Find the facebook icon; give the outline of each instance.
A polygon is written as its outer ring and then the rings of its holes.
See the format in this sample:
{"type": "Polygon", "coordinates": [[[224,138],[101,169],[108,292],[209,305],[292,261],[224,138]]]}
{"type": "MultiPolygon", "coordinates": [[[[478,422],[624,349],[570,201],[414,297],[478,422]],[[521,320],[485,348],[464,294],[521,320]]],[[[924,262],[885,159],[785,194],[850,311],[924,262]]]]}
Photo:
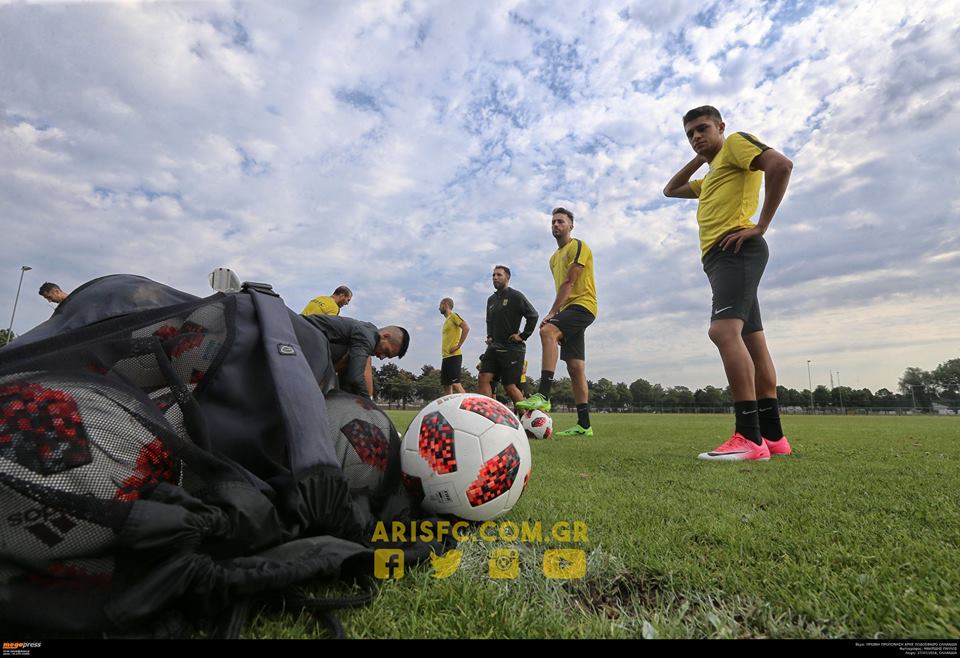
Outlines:
{"type": "Polygon", "coordinates": [[[404,575],[404,555],[401,549],[376,549],[374,552],[374,576],[379,579],[401,579],[404,575]]]}

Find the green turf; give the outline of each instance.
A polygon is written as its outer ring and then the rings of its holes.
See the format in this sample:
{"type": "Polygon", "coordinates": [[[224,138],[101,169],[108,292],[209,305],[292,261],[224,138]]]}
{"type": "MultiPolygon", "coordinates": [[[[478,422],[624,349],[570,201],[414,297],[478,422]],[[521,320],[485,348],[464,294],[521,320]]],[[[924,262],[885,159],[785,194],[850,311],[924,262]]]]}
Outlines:
{"type": "MultiPolygon", "coordinates": [[[[595,437],[533,442],[533,477],[520,503],[504,520],[539,521],[546,528],[561,519],[588,523],[588,570],[583,580],[548,580],[540,573],[543,550],[565,546],[473,542],[460,544],[464,554],[460,569],[450,579],[433,580],[429,566],[413,569],[401,580],[383,584],[373,604],[341,615],[350,637],[493,637],[538,638],[543,637],[960,638],[960,419],[919,417],[785,417],[784,424],[796,454],[763,463],[707,463],[694,457],[727,439],[731,421],[723,415],[594,415],[595,437]],[[486,552],[499,546],[517,549],[522,569],[517,580],[490,580],[486,552]]],[[[253,637],[322,637],[312,621],[293,613],[262,614],[246,635],[253,637]]],[[[573,414],[554,414],[556,430],[575,423],[573,414]]],[[[415,413],[390,412],[402,432],[415,413]]]]}

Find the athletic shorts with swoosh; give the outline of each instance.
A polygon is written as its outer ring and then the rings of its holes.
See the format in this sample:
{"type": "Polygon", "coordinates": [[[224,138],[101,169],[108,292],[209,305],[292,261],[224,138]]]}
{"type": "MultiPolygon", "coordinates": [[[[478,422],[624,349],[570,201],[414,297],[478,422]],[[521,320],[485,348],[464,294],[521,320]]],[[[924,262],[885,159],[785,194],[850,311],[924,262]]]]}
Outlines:
{"type": "Polygon", "coordinates": [[[763,330],[759,304],[757,297],[757,290],[769,256],[768,248],[764,238],[759,236],[743,242],[739,253],[734,253],[734,246],[729,246],[726,251],[720,249],[720,240],[709,250],[703,260],[703,268],[709,279],[713,294],[711,320],[732,319],[740,319],[744,321],[742,336],[763,330]]]}

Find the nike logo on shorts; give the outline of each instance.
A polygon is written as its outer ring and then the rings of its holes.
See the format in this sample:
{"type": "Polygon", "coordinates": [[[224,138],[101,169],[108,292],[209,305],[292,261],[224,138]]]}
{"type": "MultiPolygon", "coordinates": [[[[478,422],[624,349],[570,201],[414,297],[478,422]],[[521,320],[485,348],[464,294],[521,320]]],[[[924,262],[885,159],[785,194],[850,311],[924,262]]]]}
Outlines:
{"type": "Polygon", "coordinates": [[[713,315],[716,315],[726,310],[733,308],[732,305],[731,305],[718,310],[713,310],[713,315]]]}

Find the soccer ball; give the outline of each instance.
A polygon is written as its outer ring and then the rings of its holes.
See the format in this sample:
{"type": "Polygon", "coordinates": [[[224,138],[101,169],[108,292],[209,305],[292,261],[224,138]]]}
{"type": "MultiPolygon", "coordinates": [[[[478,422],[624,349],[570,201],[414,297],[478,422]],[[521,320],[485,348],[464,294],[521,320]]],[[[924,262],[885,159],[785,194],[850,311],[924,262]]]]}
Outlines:
{"type": "Polygon", "coordinates": [[[364,493],[375,497],[388,494],[391,486],[397,482],[399,471],[400,437],[387,415],[369,399],[336,389],[326,395],[326,406],[328,422],[335,452],[352,493],[364,493]]]}
{"type": "Polygon", "coordinates": [[[547,439],[551,437],[553,424],[552,419],[549,415],[541,410],[532,410],[524,413],[521,420],[522,427],[530,438],[539,439],[547,439]]]}
{"type": "Polygon", "coordinates": [[[517,417],[505,406],[493,399],[477,394],[456,394],[440,398],[427,405],[412,422],[403,438],[401,454],[402,479],[409,492],[421,500],[424,508],[438,514],[448,514],[472,521],[490,520],[510,511],[519,499],[529,480],[532,465],[529,443],[517,417]]]}

